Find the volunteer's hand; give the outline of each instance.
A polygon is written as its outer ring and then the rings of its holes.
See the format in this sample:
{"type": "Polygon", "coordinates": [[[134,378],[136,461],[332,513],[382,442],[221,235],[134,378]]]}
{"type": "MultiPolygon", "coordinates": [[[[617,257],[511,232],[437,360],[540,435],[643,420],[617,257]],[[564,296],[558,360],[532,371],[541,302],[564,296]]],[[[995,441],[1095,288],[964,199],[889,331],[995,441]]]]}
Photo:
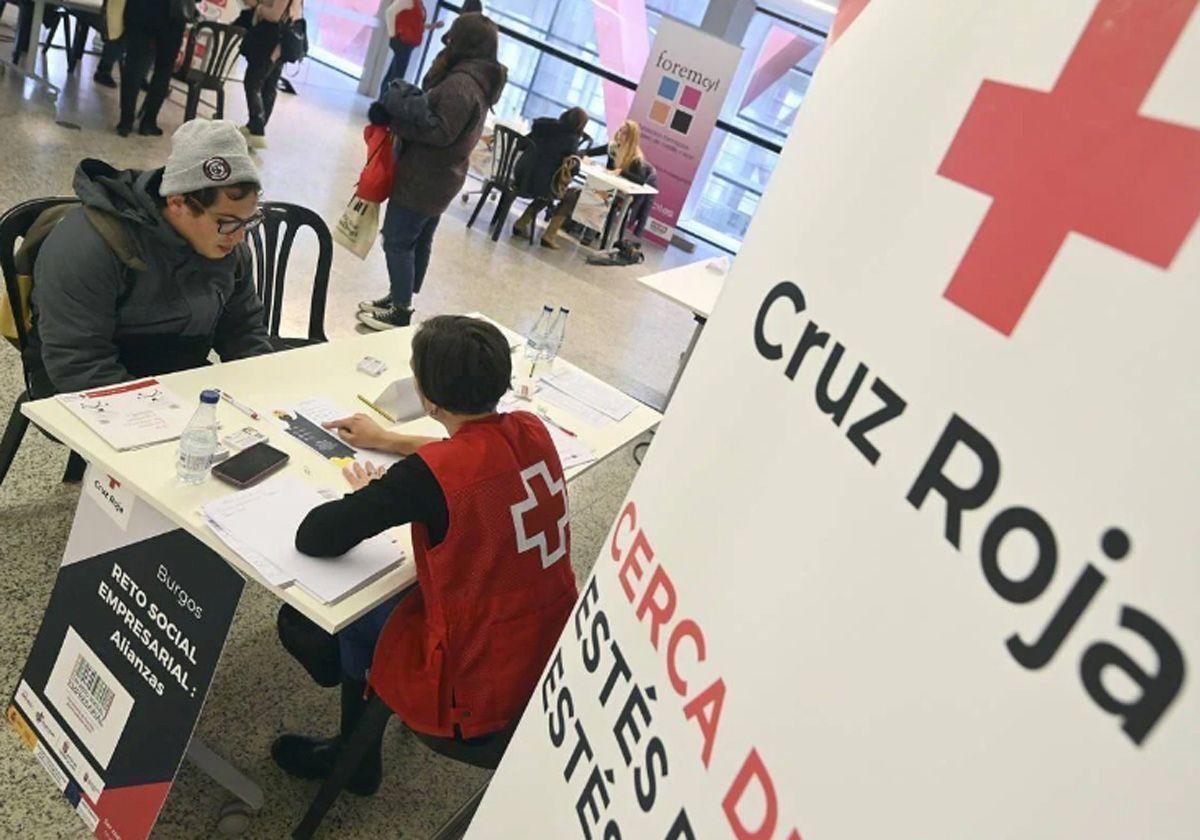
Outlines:
{"type": "Polygon", "coordinates": [[[391,123],[391,117],[385,106],[380,102],[376,101],[369,106],[368,113],[368,118],[371,124],[375,125],[386,126],[391,123]]]}
{"type": "Polygon", "coordinates": [[[444,28],[446,21],[443,19],[437,21],[426,24],[425,28],[430,31],[439,29],[444,28]]]}
{"type": "Polygon", "coordinates": [[[386,470],[382,467],[378,467],[368,461],[365,466],[356,462],[344,468],[343,474],[352,489],[356,491],[361,489],[374,480],[382,477],[386,470]]]}
{"type": "Polygon", "coordinates": [[[358,413],[350,417],[331,421],[322,424],[324,428],[335,431],[341,440],[356,448],[369,449],[385,449],[389,434],[372,419],[364,414],[358,413]]]}

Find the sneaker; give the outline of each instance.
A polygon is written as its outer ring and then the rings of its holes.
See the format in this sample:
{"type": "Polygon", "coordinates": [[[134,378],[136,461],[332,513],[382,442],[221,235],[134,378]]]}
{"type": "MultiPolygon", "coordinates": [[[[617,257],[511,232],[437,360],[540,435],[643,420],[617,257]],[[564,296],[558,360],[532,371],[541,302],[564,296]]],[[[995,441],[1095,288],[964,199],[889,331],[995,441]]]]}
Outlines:
{"type": "Polygon", "coordinates": [[[247,126],[240,126],[239,131],[245,137],[248,147],[252,149],[267,149],[267,143],[265,135],[255,133],[247,126]]]}
{"type": "Polygon", "coordinates": [[[366,312],[359,312],[357,318],[364,325],[374,330],[381,331],[399,327],[406,327],[410,325],[414,309],[408,308],[392,307],[377,314],[366,312]]]}
{"type": "MultiPolygon", "coordinates": [[[[342,746],[340,738],[318,739],[292,734],[283,734],[272,743],[271,754],[274,761],[285,773],[294,777],[309,780],[324,780],[333,774],[342,746]]],[[[354,771],[344,789],[351,794],[366,797],[374,795],[379,789],[382,779],[382,766],[377,747],[374,752],[368,754],[354,771]]]]}
{"type": "Polygon", "coordinates": [[[117,134],[122,137],[127,137],[132,132],[133,128],[131,123],[120,122],[115,129],[117,134]]]}
{"type": "Polygon", "coordinates": [[[97,70],[93,76],[93,80],[95,83],[108,88],[117,88],[119,85],[111,73],[107,73],[97,70]]]}
{"type": "Polygon", "coordinates": [[[365,312],[378,315],[392,309],[392,299],[390,294],[378,299],[358,302],[358,312],[365,312]]]}
{"type": "Polygon", "coordinates": [[[139,127],[138,133],[143,136],[163,136],[164,132],[157,124],[153,123],[142,122],[139,127]]]}

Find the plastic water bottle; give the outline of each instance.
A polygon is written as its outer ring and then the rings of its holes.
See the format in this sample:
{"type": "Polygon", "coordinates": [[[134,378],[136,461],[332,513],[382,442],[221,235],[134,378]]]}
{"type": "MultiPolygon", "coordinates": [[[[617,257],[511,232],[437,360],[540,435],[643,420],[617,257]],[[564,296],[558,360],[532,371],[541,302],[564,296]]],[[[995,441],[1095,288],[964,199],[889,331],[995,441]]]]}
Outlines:
{"type": "Polygon", "coordinates": [[[546,361],[548,366],[552,366],[565,340],[566,325],[570,310],[565,307],[560,307],[554,320],[547,332],[546,338],[543,344],[542,358],[546,361]]]}
{"type": "Polygon", "coordinates": [[[218,447],[218,433],[215,412],[219,397],[218,390],[203,390],[200,396],[200,405],[181,434],[178,451],[177,466],[177,477],[183,483],[193,485],[201,483],[207,478],[213,457],[218,447]]]}
{"type": "Polygon", "coordinates": [[[550,305],[544,305],[542,310],[527,338],[525,349],[525,358],[532,366],[542,356],[544,344],[547,338],[554,310],[550,305]]]}

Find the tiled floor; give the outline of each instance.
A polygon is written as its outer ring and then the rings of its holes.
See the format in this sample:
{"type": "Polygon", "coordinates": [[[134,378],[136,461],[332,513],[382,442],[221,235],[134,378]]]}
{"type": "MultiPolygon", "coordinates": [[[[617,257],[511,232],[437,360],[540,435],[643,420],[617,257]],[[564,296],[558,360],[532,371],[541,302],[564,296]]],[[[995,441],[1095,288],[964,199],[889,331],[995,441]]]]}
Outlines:
{"type": "MultiPolygon", "coordinates": [[[[543,302],[571,306],[572,314],[564,355],[640,399],[659,404],[693,330],[691,315],[636,285],[637,275],[702,255],[653,252],[639,268],[590,268],[572,248],[555,253],[504,237],[497,243],[465,227],[466,207],[456,202],[439,229],[426,288],[417,300],[418,314],[482,311],[515,328],[527,328],[543,302]]],[[[283,837],[289,833],[315,789],[276,770],[268,757],[269,742],[282,730],[327,731],[333,724],[337,698],[312,685],[283,653],[274,638],[274,599],[252,585],[244,598],[198,731],[203,739],[262,783],[268,802],[248,833],[254,837],[283,837]]],[[[51,53],[49,76],[65,85],[56,107],[10,72],[0,76],[0,209],[34,196],[70,193],[72,170],[82,157],[100,157],[120,167],[160,166],[168,150],[168,139],[119,138],[110,130],[116,119],[116,93],[92,85],[93,56],[68,81],[60,51],[51,53]]],[[[10,697],[45,604],[70,525],[78,489],[59,483],[66,450],[31,432],[0,492],[0,672],[0,693],[10,697]]],[[[281,94],[269,134],[270,148],[260,155],[266,198],[305,204],[333,223],[350,194],[364,154],[360,133],[368,100],[354,94],[353,81],[315,65],[304,65],[295,79],[299,96],[281,94]]],[[[393,726],[385,745],[387,780],[374,800],[343,799],[328,819],[324,837],[427,837],[486,776],[442,759],[393,726]]],[[[13,734],[0,727],[0,838],[84,837],[87,833],[13,734]]],[[[581,573],[589,567],[637,469],[627,448],[571,485],[575,565],[581,573]]],[[[170,839],[213,836],[218,807],[229,798],[211,780],[184,764],[155,834],[170,839]]],[[[384,292],[387,272],[377,249],[363,262],[339,249],[335,256],[326,327],[332,340],[353,334],[355,302],[384,292]]],[[[290,274],[286,324],[299,331],[309,289],[303,275],[313,256],[312,243],[299,243],[290,274]]],[[[0,418],[6,418],[19,391],[20,361],[7,345],[0,345],[0,418]]],[[[178,93],[165,108],[161,122],[170,133],[183,116],[178,93]]],[[[244,101],[237,87],[230,87],[230,119],[244,120],[244,101]]]]}

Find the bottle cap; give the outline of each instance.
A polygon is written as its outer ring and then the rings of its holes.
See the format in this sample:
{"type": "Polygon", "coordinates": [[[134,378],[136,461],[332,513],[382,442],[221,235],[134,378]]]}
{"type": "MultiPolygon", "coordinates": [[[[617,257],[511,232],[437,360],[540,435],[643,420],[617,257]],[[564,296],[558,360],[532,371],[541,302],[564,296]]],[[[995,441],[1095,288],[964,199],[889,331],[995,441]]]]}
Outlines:
{"type": "Polygon", "coordinates": [[[214,389],[206,389],[201,392],[200,399],[201,403],[208,404],[218,404],[220,397],[219,391],[214,389]]]}

